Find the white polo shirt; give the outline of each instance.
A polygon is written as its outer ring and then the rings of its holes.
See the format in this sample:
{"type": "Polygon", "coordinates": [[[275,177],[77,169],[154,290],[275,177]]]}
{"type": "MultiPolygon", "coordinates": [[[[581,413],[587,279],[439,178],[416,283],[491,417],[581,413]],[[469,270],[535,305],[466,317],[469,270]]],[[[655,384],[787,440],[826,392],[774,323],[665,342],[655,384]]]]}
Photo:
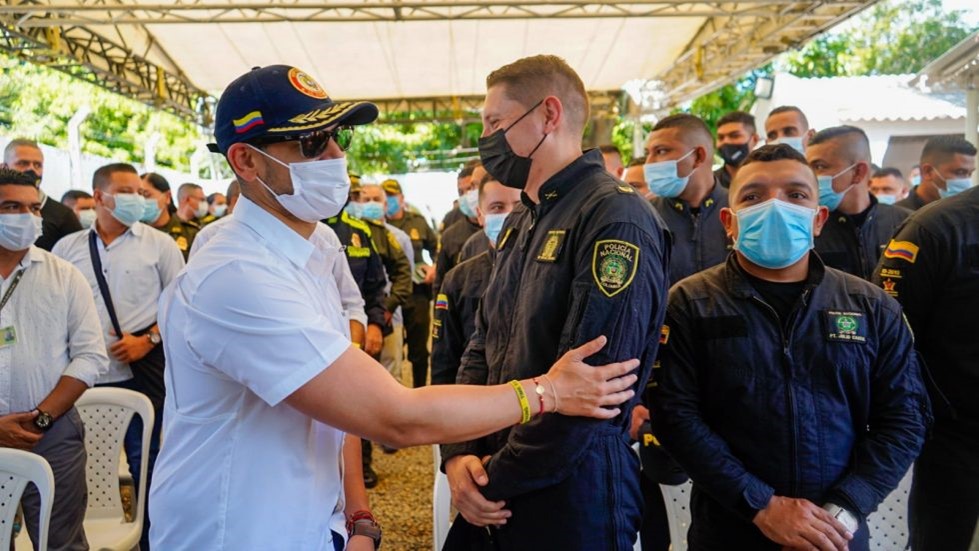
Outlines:
{"type": "Polygon", "coordinates": [[[160,301],[160,322],[168,363],[162,449],[156,464],[149,505],[152,547],[169,550],[220,550],[275,549],[332,550],[331,529],[344,534],[341,470],[342,432],[300,413],[282,401],[330,365],[350,346],[347,324],[331,269],[342,251],[314,233],[308,241],[246,198],[240,197],[233,216],[190,261],[184,272],[166,289],[160,301]]]}
{"type": "Polygon", "coordinates": [[[7,293],[16,278],[16,274],[23,270],[23,274],[0,313],[0,331],[12,327],[17,342],[0,347],[0,415],[30,411],[52,392],[62,376],[69,376],[91,386],[109,366],[95,305],[90,288],[79,270],[67,262],[33,245],[14,271],[0,283],[0,297],[7,293]]]}
{"type": "MultiPolygon", "coordinates": [[[[162,291],[185,265],[182,254],[170,236],[138,222],[106,246],[100,237],[96,240],[105,277],[121,329],[129,334],[145,329],[157,322],[157,304],[162,291]]],[[[96,279],[89,247],[89,236],[96,231],[94,224],[92,228],[73,233],[59,240],[51,252],[76,266],[88,282],[94,296],[106,346],[110,346],[119,340],[117,336],[110,335],[112,324],[96,279]]],[[[98,380],[99,384],[125,381],[133,377],[129,365],[116,360],[109,354],[109,370],[98,380]]]]}

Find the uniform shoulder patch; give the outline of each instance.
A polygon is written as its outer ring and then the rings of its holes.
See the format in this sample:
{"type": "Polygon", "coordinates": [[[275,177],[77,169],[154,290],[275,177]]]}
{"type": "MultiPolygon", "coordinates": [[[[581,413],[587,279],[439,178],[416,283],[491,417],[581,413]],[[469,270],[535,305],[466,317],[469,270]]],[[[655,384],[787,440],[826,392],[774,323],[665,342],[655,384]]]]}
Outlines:
{"type": "Polygon", "coordinates": [[[448,298],[446,294],[440,293],[436,296],[435,307],[436,310],[448,310],[448,298]]]}
{"type": "Polygon", "coordinates": [[[594,280],[602,293],[611,298],[625,290],[633,281],[638,265],[640,250],[638,246],[621,240],[599,240],[595,244],[592,269],[594,280]]]}
{"type": "Polygon", "coordinates": [[[883,253],[885,258],[900,259],[913,264],[916,260],[919,249],[917,245],[908,241],[897,241],[892,239],[883,253]]]}
{"type": "Polygon", "coordinates": [[[616,187],[618,192],[620,193],[627,194],[634,194],[635,190],[632,186],[628,185],[617,185],[616,187]]]}
{"type": "Polygon", "coordinates": [[[536,258],[537,262],[548,262],[552,263],[557,262],[563,248],[567,232],[564,230],[552,230],[547,233],[546,238],[536,258]]]}

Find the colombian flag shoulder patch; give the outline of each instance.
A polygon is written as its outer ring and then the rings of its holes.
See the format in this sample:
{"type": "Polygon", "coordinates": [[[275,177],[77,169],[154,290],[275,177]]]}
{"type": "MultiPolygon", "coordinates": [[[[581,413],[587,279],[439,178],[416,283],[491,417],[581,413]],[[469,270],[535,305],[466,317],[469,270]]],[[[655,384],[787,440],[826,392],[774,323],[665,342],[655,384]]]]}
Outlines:
{"type": "Polygon", "coordinates": [[[908,241],[901,241],[891,240],[884,252],[884,258],[901,259],[913,264],[916,260],[919,249],[918,246],[908,241]]]}

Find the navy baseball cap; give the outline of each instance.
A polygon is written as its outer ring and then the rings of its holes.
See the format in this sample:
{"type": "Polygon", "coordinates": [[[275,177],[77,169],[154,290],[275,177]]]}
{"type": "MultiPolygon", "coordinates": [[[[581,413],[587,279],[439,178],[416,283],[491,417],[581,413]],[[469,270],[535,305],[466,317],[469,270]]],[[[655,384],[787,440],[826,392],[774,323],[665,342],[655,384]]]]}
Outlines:
{"type": "Polygon", "coordinates": [[[267,136],[283,135],[298,135],[326,128],[334,124],[351,125],[361,125],[373,122],[378,116],[378,106],[368,102],[334,102],[314,78],[298,68],[285,65],[273,65],[264,67],[257,67],[233,81],[225,90],[218,101],[215,118],[215,132],[216,144],[207,144],[210,151],[224,154],[232,144],[267,136]]]}

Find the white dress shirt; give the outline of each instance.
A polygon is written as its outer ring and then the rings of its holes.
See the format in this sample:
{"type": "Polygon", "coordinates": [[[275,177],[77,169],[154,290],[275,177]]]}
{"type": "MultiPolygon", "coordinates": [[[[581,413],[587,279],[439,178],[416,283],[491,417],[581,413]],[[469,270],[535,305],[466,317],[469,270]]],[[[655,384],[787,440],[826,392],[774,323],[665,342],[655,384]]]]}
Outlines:
{"type": "MultiPolygon", "coordinates": [[[[341,255],[334,264],[331,271],[340,295],[342,306],[349,320],[356,321],[366,328],[367,324],[367,318],[365,310],[365,303],[351,271],[345,255],[341,255]]],[[[233,213],[204,227],[195,237],[190,253],[191,259],[207,243],[212,239],[220,229],[226,226],[227,222],[233,219],[233,213]]],[[[314,236],[326,241],[329,247],[343,248],[339,238],[329,226],[320,221],[314,231],[314,236]]]]}
{"type": "Polygon", "coordinates": [[[33,245],[19,265],[0,285],[0,297],[6,293],[20,270],[25,272],[0,313],[0,328],[14,327],[16,343],[0,348],[0,415],[33,410],[55,387],[62,376],[70,376],[91,386],[108,367],[108,360],[91,290],[81,273],[72,265],[33,245]]]}
{"type": "Polygon", "coordinates": [[[150,499],[152,547],[171,550],[211,550],[274,549],[332,550],[331,530],[345,534],[341,474],[342,431],[316,421],[282,401],[329,366],[350,347],[349,327],[331,271],[342,250],[316,231],[308,241],[242,195],[232,216],[191,259],[188,265],[161,297],[160,324],[168,362],[162,448],[156,465],[150,499]]]}
{"type": "MultiPolygon", "coordinates": [[[[164,287],[170,283],[184,266],[182,254],[172,238],[164,233],[138,222],[106,247],[100,237],[97,241],[103,271],[121,329],[127,333],[143,330],[156,323],[158,299],[164,287]]],[[[96,231],[94,227],[77,232],[62,238],[51,252],[76,266],[86,278],[94,295],[106,345],[111,345],[119,340],[118,336],[111,336],[112,324],[96,279],[89,247],[89,235],[96,231]]],[[[131,379],[133,375],[128,364],[116,361],[110,354],[109,370],[98,382],[99,384],[117,382],[131,379]]]]}

